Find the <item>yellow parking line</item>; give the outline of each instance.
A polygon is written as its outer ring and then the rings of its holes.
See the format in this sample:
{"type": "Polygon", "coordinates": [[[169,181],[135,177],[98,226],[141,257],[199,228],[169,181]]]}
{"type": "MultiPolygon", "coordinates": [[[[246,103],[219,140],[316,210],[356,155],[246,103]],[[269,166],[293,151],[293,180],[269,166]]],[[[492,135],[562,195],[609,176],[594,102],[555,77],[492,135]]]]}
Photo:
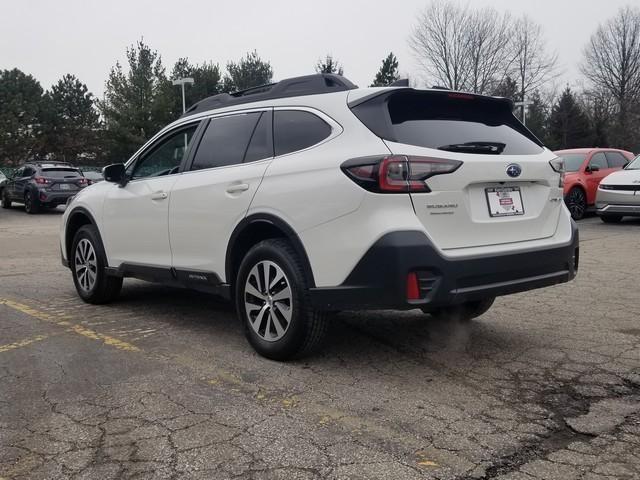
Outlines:
{"type": "Polygon", "coordinates": [[[72,317],[54,315],[35,309],[27,305],[8,299],[0,298],[0,305],[5,305],[8,307],[37,319],[44,321],[63,327],[68,327],[67,331],[73,332],[77,334],[93,340],[101,341],[105,344],[120,350],[129,351],[140,351],[140,349],[134,345],[119,339],[95,331],[78,324],[74,324],[69,321],[72,317]]]}
{"type": "Polygon", "coordinates": [[[36,335],[36,336],[29,338],[16,342],[9,344],[4,345],[0,345],[0,353],[2,353],[19,348],[27,346],[36,342],[41,341],[49,337],[49,335],[36,335]]]}

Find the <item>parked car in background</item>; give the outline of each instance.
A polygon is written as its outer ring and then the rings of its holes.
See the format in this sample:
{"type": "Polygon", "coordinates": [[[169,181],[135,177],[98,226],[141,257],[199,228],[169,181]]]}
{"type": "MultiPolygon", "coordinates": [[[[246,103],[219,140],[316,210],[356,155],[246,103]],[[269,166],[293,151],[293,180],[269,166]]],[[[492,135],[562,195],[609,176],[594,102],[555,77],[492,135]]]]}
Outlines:
{"type": "Polygon", "coordinates": [[[640,156],[638,156],[622,170],[613,173],[607,176],[600,184],[597,192],[596,201],[596,212],[605,223],[616,223],[621,221],[624,216],[640,216],[640,156]]]}
{"type": "Polygon", "coordinates": [[[82,172],[85,177],[88,181],[88,185],[94,184],[100,182],[104,180],[104,175],[100,172],[92,171],[88,170],[82,172]]]}
{"type": "Polygon", "coordinates": [[[68,198],[74,195],[80,190],[88,185],[88,181],[82,174],[80,170],[67,163],[57,162],[29,162],[16,169],[13,173],[0,187],[0,196],[3,208],[10,208],[13,202],[23,203],[27,213],[34,214],[44,208],[54,208],[59,205],[66,203],[68,198]]]}
{"type": "Polygon", "coordinates": [[[318,346],[328,327],[326,312],[359,309],[417,309],[443,318],[472,319],[489,310],[495,297],[571,281],[578,270],[578,231],[562,201],[561,161],[515,118],[510,100],[436,89],[418,90],[406,87],[358,88],[342,76],[324,74],[290,79],[256,89],[211,97],[192,106],[180,119],[160,131],[126,163],[104,167],[105,181],[79,192],[69,203],[62,220],[60,241],[63,264],[70,268],[78,295],[86,302],[100,304],[117,297],[124,277],[135,277],[209,292],[233,299],[251,345],[262,355],[280,360],[302,355],[318,346]]]}
{"type": "Polygon", "coordinates": [[[587,210],[595,205],[597,188],[602,179],[614,172],[621,169],[634,158],[634,154],[627,151],[608,148],[581,148],[556,151],[555,153],[564,160],[564,199],[572,217],[576,220],[581,219],[587,210]]]}

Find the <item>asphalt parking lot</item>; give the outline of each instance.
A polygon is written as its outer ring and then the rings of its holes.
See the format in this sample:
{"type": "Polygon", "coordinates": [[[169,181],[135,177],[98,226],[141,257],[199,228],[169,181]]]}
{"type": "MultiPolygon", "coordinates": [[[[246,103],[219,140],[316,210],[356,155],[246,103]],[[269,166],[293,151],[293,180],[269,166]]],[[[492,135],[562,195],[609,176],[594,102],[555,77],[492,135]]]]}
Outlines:
{"type": "Polygon", "coordinates": [[[127,280],[119,301],[107,306],[87,306],[76,296],[69,272],[60,265],[57,239],[61,210],[30,216],[16,208],[0,211],[0,479],[114,478],[293,479],[339,478],[376,479],[609,479],[640,478],[640,308],[638,292],[640,220],[605,226],[595,217],[580,222],[582,268],[573,283],[499,299],[489,313],[469,324],[438,322],[419,312],[341,313],[332,319],[332,334],[322,354],[302,361],[281,364],[258,357],[248,345],[230,307],[206,295],[127,280]]]}

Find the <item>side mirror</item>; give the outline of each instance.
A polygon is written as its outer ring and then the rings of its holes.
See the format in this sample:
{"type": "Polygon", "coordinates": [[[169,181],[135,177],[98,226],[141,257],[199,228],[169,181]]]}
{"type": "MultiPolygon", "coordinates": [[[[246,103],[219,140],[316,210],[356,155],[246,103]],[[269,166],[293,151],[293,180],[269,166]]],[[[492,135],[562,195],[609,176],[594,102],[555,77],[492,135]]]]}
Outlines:
{"type": "Polygon", "coordinates": [[[590,165],[584,170],[588,173],[591,173],[596,172],[600,170],[600,167],[597,165],[590,165]]]}
{"type": "Polygon", "coordinates": [[[120,163],[109,165],[103,168],[102,172],[104,179],[108,182],[116,183],[122,186],[126,185],[126,169],[124,164],[120,163]]]}

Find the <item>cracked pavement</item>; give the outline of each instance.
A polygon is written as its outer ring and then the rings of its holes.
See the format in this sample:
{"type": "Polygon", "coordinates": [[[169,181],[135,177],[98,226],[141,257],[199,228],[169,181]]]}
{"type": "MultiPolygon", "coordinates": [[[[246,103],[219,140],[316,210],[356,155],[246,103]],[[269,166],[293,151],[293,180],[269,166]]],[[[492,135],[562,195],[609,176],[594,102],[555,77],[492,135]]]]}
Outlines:
{"type": "Polygon", "coordinates": [[[637,301],[637,273],[640,262],[637,238],[640,220],[605,226],[596,217],[581,221],[581,269],[573,283],[498,299],[490,311],[472,323],[439,322],[420,312],[344,312],[333,317],[329,341],[320,354],[298,362],[276,363],[257,356],[248,345],[229,305],[203,294],[127,280],[119,301],[105,306],[86,305],[76,296],[69,272],[60,265],[57,238],[61,210],[30,216],[16,208],[0,211],[0,479],[202,478],[207,479],[576,479],[595,480],[640,478],[640,307],[637,301]]]}

